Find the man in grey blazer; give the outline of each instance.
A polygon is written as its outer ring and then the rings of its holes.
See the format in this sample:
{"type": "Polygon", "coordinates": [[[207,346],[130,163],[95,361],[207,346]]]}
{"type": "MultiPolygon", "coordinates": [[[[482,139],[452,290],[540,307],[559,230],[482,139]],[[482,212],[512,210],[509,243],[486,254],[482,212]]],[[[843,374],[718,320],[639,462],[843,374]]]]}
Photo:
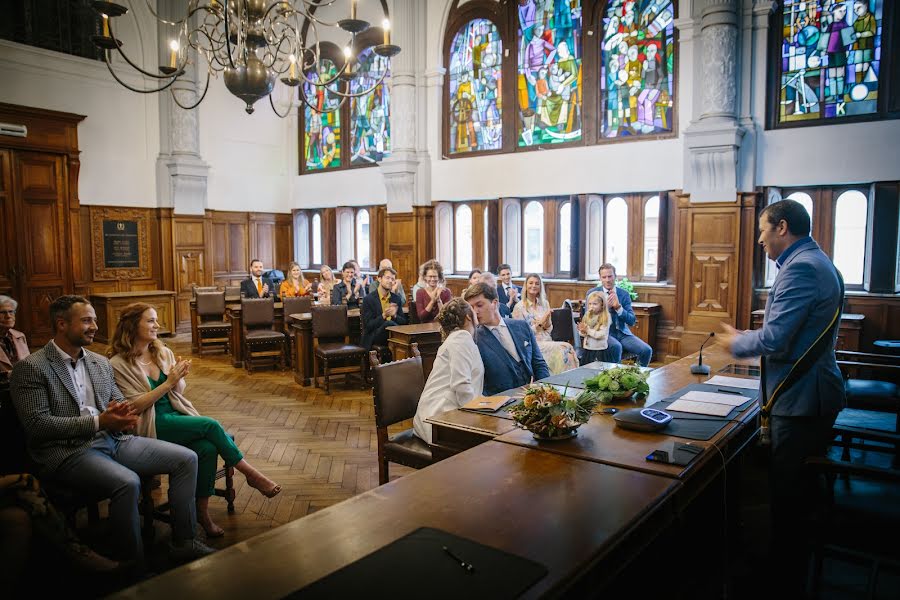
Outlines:
{"type": "Polygon", "coordinates": [[[769,433],[771,440],[771,473],[774,564],[784,570],[783,576],[792,580],[795,592],[800,590],[805,576],[804,521],[822,499],[821,483],[803,467],[807,457],[824,456],[833,437],[832,428],[837,415],[845,405],[844,383],[835,359],[834,348],[840,315],[844,293],[843,280],[834,265],[810,236],[810,218],[804,207],[794,200],[783,200],[766,207],[759,218],[760,243],[779,270],[768,296],[762,329],[740,332],[723,323],[725,333],[717,338],[736,357],[760,356],[762,361],[761,402],[774,398],[769,417],[769,433]],[[810,364],[801,364],[790,380],[787,376],[806,353],[810,364]],[[810,352],[820,337],[819,345],[810,352]]]}
{"type": "Polygon", "coordinates": [[[15,364],[11,380],[11,395],[26,435],[29,454],[39,467],[41,477],[58,481],[86,496],[99,499],[110,498],[109,512],[116,538],[114,542],[120,559],[134,560],[140,568],[143,560],[138,504],[142,477],[165,473],[169,475],[169,496],[173,517],[173,544],[169,555],[176,560],[186,560],[210,554],[213,550],[194,539],[196,521],[194,497],[197,473],[197,455],[188,448],[159,440],[133,436],[124,432],[134,428],[138,419],[115,384],[112,369],[107,359],[86,349],[97,331],[96,314],[89,302],[81,296],[62,296],[51,303],[49,311],[55,337],[41,349],[15,364]]]}

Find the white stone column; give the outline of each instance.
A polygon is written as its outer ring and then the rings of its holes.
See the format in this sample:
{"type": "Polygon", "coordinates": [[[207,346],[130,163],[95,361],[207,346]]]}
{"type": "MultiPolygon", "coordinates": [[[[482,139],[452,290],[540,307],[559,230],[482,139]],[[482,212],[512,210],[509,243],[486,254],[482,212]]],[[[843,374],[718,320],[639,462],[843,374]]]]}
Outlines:
{"type": "MultiPolygon", "coordinates": [[[[187,65],[187,72],[176,81],[169,90],[160,93],[159,103],[160,117],[160,153],[157,159],[157,181],[158,207],[172,207],[176,214],[203,214],[207,205],[207,182],[209,167],[201,158],[199,146],[199,107],[189,110],[179,107],[173,99],[173,92],[182,105],[191,106],[197,101],[206,84],[206,74],[200,72],[197,64],[187,65]]],[[[184,11],[184,3],[178,0],[159,0],[161,14],[178,14],[184,11]]],[[[168,47],[170,31],[164,26],[160,26],[157,33],[158,43],[162,48],[168,47]]],[[[211,81],[210,86],[219,82],[211,81]]]]}
{"type": "Polygon", "coordinates": [[[701,47],[699,59],[693,64],[700,68],[700,77],[694,79],[701,86],[700,111],[699,119],[692,121],[685,133],[687,149],[685,190],[691,192],[691,202],[727,201],[736,199],[739,152],[744,132],[737,121],[738,79],[737,66],[739,62],[737,0],[708,0],[701,13],[700,28],[701,47]]]}

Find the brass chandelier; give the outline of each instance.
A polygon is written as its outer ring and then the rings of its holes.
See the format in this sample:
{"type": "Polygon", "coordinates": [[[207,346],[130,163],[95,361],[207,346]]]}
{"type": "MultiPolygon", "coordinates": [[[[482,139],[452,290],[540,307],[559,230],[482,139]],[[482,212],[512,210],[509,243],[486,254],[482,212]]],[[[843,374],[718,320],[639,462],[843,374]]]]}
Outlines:
{"type": "MultiPolygon", "coordinates": [[[[160,65],[156,73],[141,68],[122,50],[123,42],[116,38],[112,20],[127,13],[128,8],[116,2],[94,0],[91,5],[102,17],[102,34],[93,36],[94,43],[103,50],[104,60],[114,79],[129,90],[140,93],[154,93],[169,90],[175,103],[183,109],[194,109],[203,101],[209,88],[210,79],[222,73],[226,88],[245,103],[246,113],[253,114],[255,102],[268,95],[274,113],[284,118],[291,110],[279,114],[271,95],[277,79],[290,88],[299,87],[300,99],[315,111],[324,112],[336,111],[347,98],[365,96],[381,84],[389,69],[385,68],[370,87],[351,94],[350,84],[360,72],[354,54],[356,37],[370,28],[370,23],[357,17],[359,0],[350,0],[350,15],[332,24],[315,18],[316,9],[332,5],[338,0],[188,0],[183,14],[174,20],[161,17],[152,0],[145,0],[149,10],[159,24],[167,26],[176,33],[168,42],[168,64],[160,65]],[[344,61],[336,74],[326,76],[318,33],[319,27],[340,29],[350,35],[344,48],[344,61]],[[182,102],[173,86],[192,64],[206,71],[206,82],[196,101],[182,102]],[[158,82],[157,88],[141,89],[128,84],[116,73],[110,61],[116,51],[128,65],[144,76],[158,82]],[[324,111],[310,102],[301,83],[323,88],[340,97],[340,103],[324,111]]],[[[390,43],[390,21],[386,8],[382,25],[384,43],[373,46],[372,51],[388,60],[400,52],[400,47],[390,43]]]]}

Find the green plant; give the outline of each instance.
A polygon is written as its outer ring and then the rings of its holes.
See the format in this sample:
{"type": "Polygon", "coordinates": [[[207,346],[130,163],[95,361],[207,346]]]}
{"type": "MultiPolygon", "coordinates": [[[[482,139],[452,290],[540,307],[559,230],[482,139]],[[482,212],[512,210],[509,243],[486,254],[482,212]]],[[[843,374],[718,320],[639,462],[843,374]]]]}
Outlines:
{"type": "Polygon", "coordinates": [[[633,393],[646,395],[649,391],[647,380],[648,373],[642,371],[639,367],[623,366],[608,369],[591,378],[585,380],[586,391],[591,391],[598,394],[600,402],[607,403],[614,399],[629,396],[633,393]]]}
{"type": "Polygon", "coordinates": [[[626,277],[624,277],[618,281],[616,285],[622,289],[629,293],[632,301],[636,301],[638,298],[637,292],[635,292],[633,283],[626,277]]]}

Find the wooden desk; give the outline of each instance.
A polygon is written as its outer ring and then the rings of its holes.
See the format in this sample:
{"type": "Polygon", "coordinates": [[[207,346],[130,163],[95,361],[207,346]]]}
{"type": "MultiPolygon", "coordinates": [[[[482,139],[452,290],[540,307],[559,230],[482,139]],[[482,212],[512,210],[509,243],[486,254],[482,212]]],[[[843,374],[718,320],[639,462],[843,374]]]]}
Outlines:
{"type": "Polygon", "coordinates": [[[123,309],[130,304],[137,302],[143,302],[152,306],[156,309],[160,327],[159,335],[172,335],[175,330],[175,299],[176,293],[173,291],[157,290],[149,291],[115,292],[91,294],[90,301],[96,310],[98,331],[95,337],[96,341],[106,343],[112,338],[123,309]]]}
{"type": "MultiPolygon", "coordinates": [[[[645,545],[675,520],[671,499],[681,486],[675,480],[490,441],[477,448],[179,568],[125,590],[114,597],[146,600],[246,598],[257,600],[281,598],[398,539],[421,526],[434,527],[539,562],[550,571],[524,594],[527,599],[550,595],[597,595],[645,545]]],[[[397,585],[405,585],[399,567],[397,585]]],[[[377,596],[389,590],[375,590],[377,596]]]]}
{"type": "Polygon", "coordinates": [[[437,352],[442,342],[440,325],[435,322],[393,326],[386,328],[389,333],[388,346],[394,360],[400,360],[412,356],[411,345],[416,342],[422,358],[424,374],[426,381],[431,371],[437,352]]]}
{"type": "Polygon", "coordinates": [[[497,437],[516,429],[514,421],[489,415],[460,410],[452,410],[427,419],[428,423],[432,424],[432,441],[431,448],[434,459],[439,461],[463,451],[492,440],[497,437]]]}
{"type": "MultiPolygon", "coordinates": [[[[297,358],[293,363],[293,372],[295,382],[302,386],[311,386],[313,370],[313,351],[312,318],[311,312],[288,315],[288,322],[294,334],[295,354],[297,358]]],[[[360,309],[349,309],[348,313],[351,343],[359,343],[361,335],[360,309]]]]}
{"type": "MultiPolygon", "coordinates": [[[[860,351],[860,341],[862,329],[865,318],[864,314],[842,313],[835,349],[839,350],[860,351]]],[[[764,320],[764,308],[751,312],[751,329],[757,329],[761,328],[764,320]]]]}

